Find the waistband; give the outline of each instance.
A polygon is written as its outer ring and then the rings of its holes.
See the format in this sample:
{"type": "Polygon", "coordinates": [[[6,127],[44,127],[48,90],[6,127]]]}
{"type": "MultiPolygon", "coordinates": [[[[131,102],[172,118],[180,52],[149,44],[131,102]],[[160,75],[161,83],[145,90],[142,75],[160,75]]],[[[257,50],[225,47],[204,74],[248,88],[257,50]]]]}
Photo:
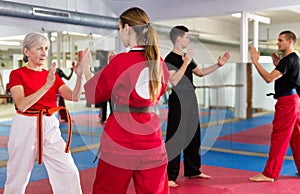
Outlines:
{"type": "Polygon", "coordinates": [[[115,109],[112,111],[117,112],[124,112],[139,113],[147,113],[154,112],[154,107],[134,107],[123,105],[125,106],[119,105],[114,105],[113,109],[115,109]]]}
{"type": "Polygon", "coordinates": [[[36,128],[37,145],[38,157],[38,164],[42,164],[43,146],[43,122],[42,117],[45,116],[50,116],[54,114],[56,112],[63,109],[66,111],[68,124],[68,137],[66,143],[65,149],[65,153],[67,153],[70,151],[70,147],[72,136],[72,125],[71,118],[69,112],[66,108],[62,106],[59,106],[54,108],[48,109],[47,108],[39,110],[35,110],[29,109],[24,112],[22,112],[18,110],[16,110],[18,114],[24,115],[27,116],[35,116],[37,117],[36,128]]]}
{"type": "Polygon", "coordinates": [[[292,90],[285,92],[277,93],[273,94],[275,93],[269,93],[265,95],[269,96],[273,95],[273,98],[276,99],[280,98],[280,97],[292,95],[297,93],[296,89],[292,89],[292,90]]]}

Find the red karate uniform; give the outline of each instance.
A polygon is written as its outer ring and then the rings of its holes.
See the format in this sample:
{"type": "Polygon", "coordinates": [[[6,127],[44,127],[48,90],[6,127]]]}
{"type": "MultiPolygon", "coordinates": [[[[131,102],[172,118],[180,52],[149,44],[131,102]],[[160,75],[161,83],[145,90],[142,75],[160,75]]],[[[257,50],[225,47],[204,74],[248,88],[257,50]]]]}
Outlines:
{"type": "MultiPolygon", "coordinates": [[[[169,193],[168,182],[166,171],[167,162],[167,155],[161,131],[161,124],[159,116],[154,112],[121,112],[114,110],[107,120],[100,142],[100,158],[94,184],[93,193],[101,193],[105,192],[112,193],[125,193],[132,177],[135,187],[137,193],[169,193]]],[[[90,104],[96,104],[111,99],[113,110],[115,106],[140,108],[153,106],[158,104],[151,102],[149,95],[149,73],[148,62],[144,55],[143,49],[139,48],[134,48],[127,53],[122,53],[114,57],[105,67],[86,83],[84,87],[87,100],[90,104]]],[[[160,97],[165,93],[169,77],[169,72],[162,58],[161,63],[163,71],[163,79],[161,83],[161,90],[156,100],[158,102],[160,97]]]]}

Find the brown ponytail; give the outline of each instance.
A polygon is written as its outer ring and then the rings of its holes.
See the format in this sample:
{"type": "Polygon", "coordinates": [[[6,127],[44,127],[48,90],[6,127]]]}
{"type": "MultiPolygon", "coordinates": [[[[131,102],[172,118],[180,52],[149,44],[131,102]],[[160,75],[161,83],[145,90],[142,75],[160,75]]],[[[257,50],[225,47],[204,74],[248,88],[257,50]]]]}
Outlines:
{"type": "Polygon", "coordinates": [[[120,15],[120,21],[122,26],[126,26],[124,25],[127,24],[133,28],[137,35],[137,40],[139,45],[145,46],[145,57],[147,58],[149,66],[149,75],[150,81],[149,85],[150,93],[150,98],[152,102],[155,102],[160,93],[161,86],[161,82],[163,81],[162,69],[160,61],[160,53],[158,45],[158,39],[156,31],[150,23],[149,19],[146,13],[140,8],[135,7],[127,10],[120,15]]]}

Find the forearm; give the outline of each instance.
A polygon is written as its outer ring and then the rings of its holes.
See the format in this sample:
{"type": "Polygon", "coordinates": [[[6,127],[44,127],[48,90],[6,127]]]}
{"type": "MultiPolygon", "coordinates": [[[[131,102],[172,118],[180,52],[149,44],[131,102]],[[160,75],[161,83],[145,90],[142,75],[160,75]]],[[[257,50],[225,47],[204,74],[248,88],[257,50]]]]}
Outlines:
{"type": "Polygon", "coordinates": [[[89,68],[84,68],[83,73],[85,77],[86,81],[87,81],[93,77],[94,75],[90,70],[89,68]]]}
{"type": "Polygon", "coordinates": [[[81,95],[82,89],[82,76],[79,76],[77,75],[76,85],[75,86],[72,93],[72,99],[70,100],[75,101],[79,101],[81,95]]]}
{"type": "Polygon", "coordinates": [[[71,68],[71,72],[67,79],[67,80],[71,80],[70,79],[72,76],[74,71],[73,68],[71,68]]]}
{"type": "Polygon", "coordinates": [[[37,102],[41,97],[45,95],[45,93],[51,88],[48,86],[44,85],[38,90],[34,93],[30,95],[25,97],[26,96],[19,98],[15,97],[15,93],[13,91],[12,93],[12,97],[18,110],[22,112],[26,111],[29,108],[37,102]]]}
{"type": "Polygon", "coordinates": [[[267,83],[269,83],[273,81],[270,76],[270,73],[265,70],[260,63],[256,62],[253,62],[254,65],[260,75],[265,81],[267,83]]]}
{"type": "Polygon", "coordinates": [[[181,69],[179,69],[171,75],[170,80],[170,82],[172,86],[176,86],[183,77],[187,68],[187,64],[186,63],[182,63],[184,64],[179,68],[181,69]]]}
{"type": "Polygon", "coordinates": [[[201,69],[202,75],[203,76],[207,75],[217,70],[220,66],[217,64],[201,69]]]}

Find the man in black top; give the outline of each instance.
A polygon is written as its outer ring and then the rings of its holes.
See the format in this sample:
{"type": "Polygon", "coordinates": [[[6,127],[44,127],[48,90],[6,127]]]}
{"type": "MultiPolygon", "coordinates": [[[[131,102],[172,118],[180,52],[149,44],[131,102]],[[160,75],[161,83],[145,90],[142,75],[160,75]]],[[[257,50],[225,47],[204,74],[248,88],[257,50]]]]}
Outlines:
{"type": "Polygon", "coordinates": [[[184,176],[191,178],[211,178],[200,171],[201,160],[199,152],[200,146],[200,129],[198,105],[195,91],[195,87],[193,83],[193,74],[201,77],[213,72],[226,63],[230,57],[228,52],[218,58],[218,62],[214,65],[201,69],[197,65],[193,59],[194,51],[190,47],[185,54],[184,49],[188,48],[189,40],[188,33],[189,31],[187,27],[183,26],[174,26],[170,32],[170,38],[173,44],[173,50],[169,53],[165,59],[170,72],[170,82],[172,86],[172,93],[170,94],[168,103],[169,107],[167,128],[166,141],[166,147],[169,161],[167,169],[170,187],[177,187],[176,179],[178,177],[180,165],[180,153],[183,148],[184,162],[184,176]]]}
{"type": "Polygon", "coordinates": [[[278,100],[275,105],[275,112],[273,122],[273,128],[271,136],[271,142],[268,161],[267,162],[263,172],[249,178],[250,181],[259,182],[257,181],[271,182],[278,178],[280,173],[286,152],[289,144],[290,144],[298,173],[300,172],[300,99],[297,93],[297,91],[300,85],[300,64],[299,57],[294,50],[294,45],[296,41],[296,37],[294,33],[290,31],[282,31],[279,35],[277,43],[278,49],[283,55],[282,60],[276,53],[272,53],[272,57],[275,69],[270,73],[265,70],[258,61],[260,54],[253,46],[250,51],[251,59],[257,70],[263,79],[268,83],[275,81],[275,93],[274,98],[278,100]]]}

